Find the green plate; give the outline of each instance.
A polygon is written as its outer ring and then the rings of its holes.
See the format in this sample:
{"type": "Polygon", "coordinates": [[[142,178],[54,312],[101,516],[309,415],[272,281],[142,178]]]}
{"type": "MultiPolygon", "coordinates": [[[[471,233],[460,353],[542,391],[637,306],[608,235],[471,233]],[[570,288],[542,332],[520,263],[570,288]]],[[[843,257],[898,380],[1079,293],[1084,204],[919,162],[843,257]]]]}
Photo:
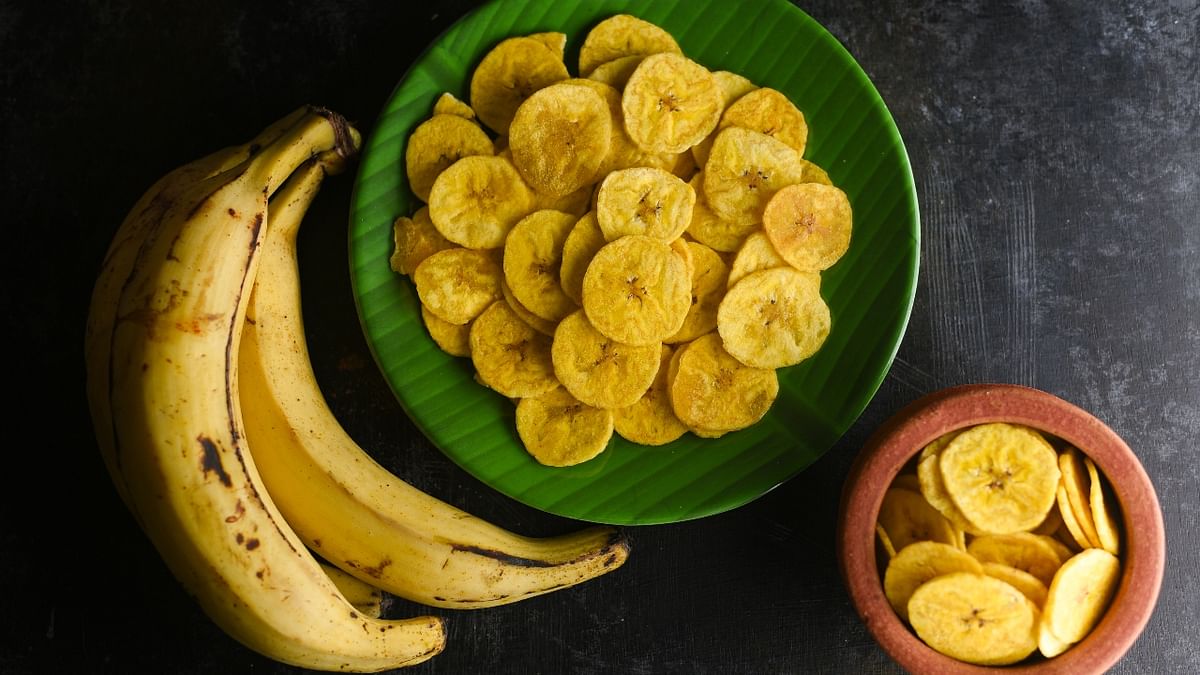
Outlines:
{"type": "Polygon", "coordinates": [[[744,505],[799,473],[831,448],[860,415],[884,379],[903,336],[914,300],[919,260],[919,213],[910,165],[895,122],[868,77],[841,44],[810,16],[783,0],[598,0],[576,3],[547,0],[494,0],[466,15],[429,46],[402,78],[366,139],[352,198],[349,250],[352,280],[360,320],[373,354],[403,408],[427,437],[459,466],[498,491],[529,506],[573,519],[612,524],[658,524],[700,518],[744,505]],[[614,13],[633,13],[673,33],[686,55],[713,70],[729,70],[784,92],[805,114],[811,131],[805,156],[827,170],[835,184],[848,193],[855,215],[851,250],[823,276],[822,291],[831,309],[833,331],[818,354],[801,364],[780,371],[780,396],[764,419],[750,428],[705,441],[689,434],[665,447],[642,447],[615,437],[607,450],[594,459],[570,468],[544,468],[526,453],[516,435],[512,402],[474,382],[470,359],[449,357],[438,349],[424,330],[412,282],[389,269],[394,218],[420,206],[405,184],[403,156],[407,135],[430,114],[435,97],[446,90],[467,101],[470,71],[489,48],[506,36],[554,30],[568,34],[567,65],[574,75],[579,46],[590,25],[614,13]]]}

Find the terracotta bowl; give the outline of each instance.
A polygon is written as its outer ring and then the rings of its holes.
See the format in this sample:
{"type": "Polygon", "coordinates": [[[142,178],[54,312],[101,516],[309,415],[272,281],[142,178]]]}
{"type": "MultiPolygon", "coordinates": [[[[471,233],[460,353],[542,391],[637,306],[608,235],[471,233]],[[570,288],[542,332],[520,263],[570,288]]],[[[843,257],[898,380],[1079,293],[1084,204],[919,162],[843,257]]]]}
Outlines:
{"type": "Polygon", "coordinates": [[[1041,390],[1008,384],[980,384],[954,387],[930,394],[906,406],[876,431],[859,454],[843,488],[837,534],[838,555],[843,580],[859,615],[882,648],[904,669],[924,675],[948,673],[994,673],[997,669],[1017,673],[1060,673],[1076,675],[1102,674],[1120,659],[1135,642],[1152,614],[1161,586],[1165,557],[1165,537],[1161,511],[1155,490],[1141,463],[1125,442],[1097,418],[1069,402],[1041,390]],[[875,524],[885,490],[905,464],[928,443],[945,433],[980,423],[1002,421],[1028,425],[1073,445],[1088,454],[1112,486],[1124,529],[1121,554],[1122,576],[1107,612],[1086,638],[1051,660],[1035,654],[1022,663],[1001,667],[974,666],[949,658],[925,645],[895,613],[884,594],[876,555],[875,524]]]}

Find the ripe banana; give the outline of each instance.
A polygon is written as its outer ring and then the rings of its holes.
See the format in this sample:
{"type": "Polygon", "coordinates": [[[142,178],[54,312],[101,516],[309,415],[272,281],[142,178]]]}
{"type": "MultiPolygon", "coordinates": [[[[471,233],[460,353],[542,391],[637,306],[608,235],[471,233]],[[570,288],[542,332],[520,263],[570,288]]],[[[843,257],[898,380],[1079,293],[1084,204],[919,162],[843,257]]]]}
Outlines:
{"type": "Polygon", "coordinates": [[[312,370],[304,334],[296,244],[298,220],[285,227],[273,221],[262,246],[261,260],[244,327],[239,362],[246,433],[267,490],[298,535],[323,558],[360,579],[400,597],[434,607],[461,609],[498,606],[578,584],[618,568],[627,558],[630,546],[621,531],[607,526],[588,527],[564,535],[539,539],[521,536],[454,507],[406,483],[373,459],[344,429],[329,408],[312,370]]]}
{"type": "Polygon", "coordinates": [[[442,651],[445,643],[444,624],[436,616],[386,622],[363,616],[348,602],[276,508],[259,475],[243,430],[236,364],[243,320],[259,258],[259,244],[275,220],[299,219],[324,175],[324,166],[357,151],[359,138],[343,118],[329,111],[307,107],[268,129],[249,147],[233,148],[182,168],[160,181],[140,200],[117,233],[93,294],[86,336],[89,399],[99,442],[114,484],[173,574],[221,629],[251,649],[282,662],[313,669],[371,672],[418,663],[442,651]]]}

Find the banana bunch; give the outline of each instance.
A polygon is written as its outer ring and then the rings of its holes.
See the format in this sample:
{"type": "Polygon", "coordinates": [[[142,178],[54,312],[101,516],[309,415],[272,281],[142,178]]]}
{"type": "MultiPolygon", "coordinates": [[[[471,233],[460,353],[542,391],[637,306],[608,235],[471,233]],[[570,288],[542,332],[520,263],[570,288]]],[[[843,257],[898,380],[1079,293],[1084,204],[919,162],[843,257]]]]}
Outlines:
{"type": "Polygon", "coordinates": [[[181,166],[158,180],[132,208],[111,243],[93,289],[85,339],[88,400],[100,451],[117,492],[177,579],[217,625],[247,647],[278,661],[316,670],[373,672],[420,663],[443,651],[447,633],[439,616],[382,619],[382,591],[436,608],[480,608],[509,603],[575,585],[620,567],[628,556],[628,543],[617,529],[598,525],[551,538],[523,537],[453,507],[409,485],[373,460],[341,427],[322,396],[310,366],[301,317],[295,241],[298,228],[324,177],[344,170],[360,149],[361,136],[342,116],[328,110],[305,106],[264,129],[256,138],[181,166]]]}

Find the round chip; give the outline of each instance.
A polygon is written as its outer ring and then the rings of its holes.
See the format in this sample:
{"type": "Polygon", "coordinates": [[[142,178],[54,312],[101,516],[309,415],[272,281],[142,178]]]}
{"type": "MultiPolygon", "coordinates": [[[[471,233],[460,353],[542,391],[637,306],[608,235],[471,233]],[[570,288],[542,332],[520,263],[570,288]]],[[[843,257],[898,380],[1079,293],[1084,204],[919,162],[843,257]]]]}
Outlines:
{"type": "Polygon", "coordinates": [[[671,343],[687,342],[713,330],[717,327],[718,308],[725,295],[728,275],[728,267],[722,257],[715,251],[702,243],[688,241],[684,245],[690,254],[692,272],[691,277],[691,306],[680,329],[664,341],[671,343]]]}
{"type": "Polygon", "coordinates": [[[505,279],[515,298],[533,314],[547,321],[556,322],[577,308],[576,304],[564,291],[560,282],[560,269],[564,242],[577,219],[570,214],[548,209],[534,212],[518,222],[507,236],[503,251],[503,267],[505,279]]]}
{"type": "Polygon", "coordinates": [[[1060,474],[1055,451],[1040,433],[1027,427],[999,422],[976,425],[964,431],[954,438],[938,456],[943,482],[947,493],[968,521],[985,533],[1003,534],[1033,529],[1041,522],[1055,501],[1060,474]]]}
{"type": "Polygon", "coordinates": [[[696,240],[717,251],[730,252],[737,251],[748,235],[760,227],[756,221],[731,221],[718,216],[709,206],[703,192],[704,174],[702,171],[695,174],[690,180],[689,184],[696,193],[697,197],[693,209],[691,220],[685,232],[696,240]]]}
{"type": "Polygon", "coordinates": [[[896,553],[885,568],[883,584],[885,595],[893,608],[901,618],[907,621],[909,601],[916,590],[930,580],[946,574],[961,572],[983,574],[982,565],[972,557],[951,544],[934,541],[917,541],[905,546],[896,546],[896,553]]]}
{"type": "Polygon", "coordinates": [[[681,153],[705,138],[717,126],[723,107],[723,99],[720,87],[707,68],[678,53],[659,53],[645,57],[629,78],[622,95],[622,105],[626,130],[637,146],[649,152],[681,153]]]}
{"type": "Polygon", "coordinates": [[[1078,553],[1064,563],[1050,584],[1045,607],[1045,618],[1053,635],[1064,642],[1073,644],[1083,639],[1101,619],[1116,589],[1120,576],[1120,563],[1116,556],[1100,548],[1091,548],[1078,553]]]}
{"type": "Polygon", "coordinates": [[[1050,583],[1063,561],[1049,537],[1028,532],[1014,532],[1009,534],[998,534],[981,535],[974,537],[967,547],[967,552],[982,562],[991,562],[1000,563],[1027,572],[1046,584],[1050,583]]]}
{"type": "Polygon", "coordinates": [[[434,342],[442,351],[453,356],[464,357],[470,357],[470,349],[469,338],[471,323],[463,324],[454,324],[441,319],[422,304],[421,313],[423,323],[434,342]]]}
{"type": "Polygon", "coordinates": [[[577,304],[582,305],[583,297],[583,280],[588,266],[595,255],[607,242],[599,226],[594,209],[586,213],[576,221],[563,243],[560,267],[560,284],[565,293],[577,304]]]}
{"type": "Polygon", "coordinates": [[[767,203],[763,215],[764,230],[781,256],[797,269],[821,271],[827,269],[839,260],[849,248],[852,226],[852,209],[846,194],[838,188],[817,183],[802,183],[781,188],[767,203]]]}
{"type": "Polygon", "coordinates": [[[678,43],[671,34],[659,26],[629,14],[617,14],[600,21],[588,31],[580,48],[579,59],[579,74],[586,76],[599,66],[619,58],[637,55],[645,56],[662,52],[682,53],[678,43]]]}
{"type": "Polygon", "coordinates": [[[677,418],[671,405],[668,388],[668,374],[669,364],[674,350],[668,345],[662,345],[658,370],[650,386],[637,401],[628,406],[612,410],[615,432],[622,437],[634,443],[651,446],[661,446],[676,440],[688,431],[687,427],[677,418]]]}
{"type": "Polygon", "coordinates": [[[747,366],[729,354],[722,345],[720,335],[709,333],[687,344],[678,351],[678,361],[671,379],[670,395],[673,408],[679,420],[690,428],[715,432],[726,432],[745,428],[759,421],[771,407],[778,395],[779,385],[776,371],[747,366]]]}
{"type": "Polygon", "coordinates": [[[412,276],[420,302],[438,317],[453,324],[465,324],[478,316],[494,302],[502,297],[500,286],[503,273],[496,255],[492,252],[461,248],[453,248],[431,254],[417,267],[412,276]]]}
{"type": "Polygon", "coordinates": [[[464,247],[476,249],[500,248],[509,231],[518,221],[533,210],[534,195],[510,161],[500,156],[469,156],[457,161],[438,176],[430,193],[429,212],[433,224],[445,238],[464,247]]]}
{"type": "Polygon", "coordinates": [[[802,156],[805,150],[808,134],[808,128],[804,115],[787,96],[775,89],[768,87],[762,87],[746,93],[728,106],[723,113],[717,128],[740,127],[754,130],[775,138],[785,143],[802,156]]]}
{"type": "Polygon", "coordinates": [[[728,285],[731,287],[742,278],[755,271],[789,266],[786,260],[781,257],[762,230],[758,229],[746,237],[739,248],[730,266],[728,285]]]}
{"type": "Polygon", "coordinates": [[[958,538],[953,526],[917,492],[892,486],[885,491],[877,521],[888,534],[889,539],[898,551],[902,551],[912,543],[924,541],[931,541],[957,546],[958,538]]]}
{"type": "Polygon", "coordinates": [[[918,636],[932,648],[959,661],[979,665],[1006,665],[1018,662],[1030,655],[1036,649],[1040,612],[1020,591],[1003,581],[979,573],[955,572],[932,579],[914,591],[908,605],[909,620],[918,636]]]}
{"type": "Polygon", "coordinates": [[[791,268],[774,268],[755,272],[744,277],[727,291],[718,308],[717,328],[728,352],[747,365],[763,368],[781,368],[797,364],[816,353],[829,335],[831,324],[829,308],[821,296],[819,279],[791,268]]]}
{"type": "Polygon", "coordinates": [[[658,344],[680,329],[691,305],[690,279],[684,262],[667,243],[657,238],[641,235],[628,235],[605,245],[593,258],[584,274],[583,293],[583,306],[591,323],[603,334],[619,342],[634,345],[658,344]]]}
{"type": "Polygon", "coordinates": [[[526,451],[537,461],[545,466],[560,467],[575,465],[593,459],[606,449],[613,433],[612,411],[591,407],[577,400],[564,388],[559,387],[539,396],[520,399],[516,407],[516,429],[526,451]]]}
{"type": "Polygon", "coordinates": [[[470,332],[470,355],[481,383],[509,398],[521,398],[540,395],[557,387],[551,356],[551,341],[549,337],[537,331],[518,316],[503,299],[488,307],[472,324],[470,332]]]}
{"type": "Polygon", "coordinates": [[[693,188],[675,175],[662,169],[646,167],[637,167],[613,171],[604,178],[597,193],[596,212],[598,223],[608,241],[613,241],[624,235],[634,234],[650,236],[669,242],[679,237],[691,221],[696,194],[693,188]]]}
{"type": "Polygon", "coordinates": [[[508,135],[508,143],[515,165],[526,182],[537,192],[553,196],[566,195],[595,182],[599,177],[609,150],[612,134],[611,113],[603,98],[589,87],[565,82],[548,86],[532,94],[515,112],[508,135]]]}
{"type": "Polygon", "coordinates": [[[720,217],[736,223],[761,223],[766,205],[782,187],[804,182],[804,165],[795,149],[776,139],[756,131],[737,127],[729,127],[717,133],[710,155],[704,166],[704,195],[710,208],[720,217]]]}
{"type": "Polygon", "coordinates": [[[661,349],[659,344],[636,346],[623,344],[606,337],[592,326],[583,310],[578,310],[564,318],[558,325],[553,338],[551,353],[555,376],[571,394],[587,405],[605,409],[623,408],[636,402],[649,388],[659,368],[661,349]]]}
{"type": "Polygon", "coordinates": [[[428,203],[435,179],[448,167],[462,157],[478,155],[490,156],[495,154],[493,143],[484,130],[472,121],[461,116],[452,114],[435,114],[418,125],[409,137],[405,149],[405,164],[409,187],[418,199],[428,203]]]}
{"type": "Polygon", "coordinates": [[[470,84],[470,104],[481,121],[496,134],[505,135],[509,133],[509,127],[518,108],[529,96],[547,86],[568,78],[569,74],[563,60],[542,42],[531,37],[521,36],[502,40],[485,55],[472,73],[470,84]]]}
{"type": "Polygon", "coordinates": [[[389,260],[391,269],[403,275],[411,275],[418,265],[427,257],[433,253],[455,247],[454,243],[448,240],[437,230],[429,216],[428,206],[421,206],[411,217],[403,216],[396,218],[393,225],[393,238],[394,248],[389,260]]]}

